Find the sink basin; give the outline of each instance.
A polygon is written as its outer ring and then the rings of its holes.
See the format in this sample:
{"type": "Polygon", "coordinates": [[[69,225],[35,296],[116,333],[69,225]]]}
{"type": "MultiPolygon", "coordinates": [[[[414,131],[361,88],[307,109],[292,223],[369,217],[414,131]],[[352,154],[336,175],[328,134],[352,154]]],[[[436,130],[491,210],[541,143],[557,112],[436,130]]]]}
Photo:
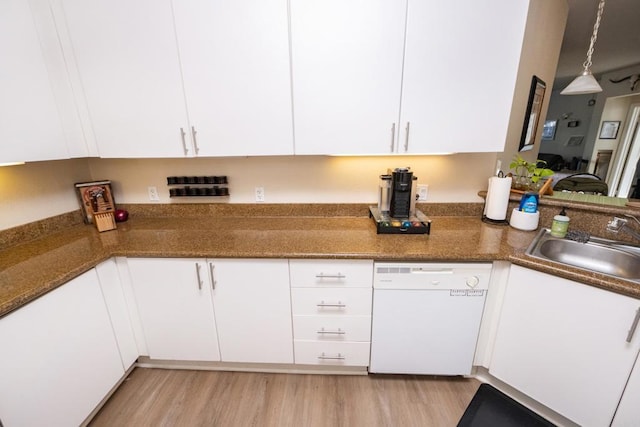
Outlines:
{"type": "Polygon", "coordinates": [[[585,243],[551,236],[549,229],[542,229],[527,250],[525,254],[541,259],[588,270],[640,283],[640,246],[632,245],[610,240],[592,237],[585,243]]]}

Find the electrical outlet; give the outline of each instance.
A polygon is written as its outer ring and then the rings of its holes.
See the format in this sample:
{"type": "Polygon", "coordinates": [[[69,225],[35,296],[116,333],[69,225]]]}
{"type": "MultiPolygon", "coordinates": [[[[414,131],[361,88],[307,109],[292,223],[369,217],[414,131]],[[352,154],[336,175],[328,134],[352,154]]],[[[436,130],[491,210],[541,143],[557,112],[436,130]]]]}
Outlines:
{"type": "Polygon", "coordinates": [[[159,195],[157,188],[158,187],[153,186],[149,186],[148,189],[149,200],[152,201],[158,201],[160,200],[159,195]]]}
{"type": "Polygon", "coordinates": [[[255,187],[255,201],[258,202],[264,202],[265,200],[265,192],[264,187],[255,187]]]}
{"type": "Polygon", "coordinates": [[[428,192],[428,185],[426,184],[418,184],[417,187],[418,199],[416,200],[421,201],[425,201],[427,200],[428,192]]]}

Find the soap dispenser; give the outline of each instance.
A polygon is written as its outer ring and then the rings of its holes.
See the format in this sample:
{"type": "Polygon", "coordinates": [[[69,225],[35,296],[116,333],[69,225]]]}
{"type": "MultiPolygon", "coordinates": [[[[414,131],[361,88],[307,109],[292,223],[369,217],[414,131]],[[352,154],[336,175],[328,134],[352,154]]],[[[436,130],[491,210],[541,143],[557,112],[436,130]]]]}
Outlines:
{"type": "Polygon", "coordinates": [[[561,211],[558,215],[555,215],[552,224],[551,231],[551,235],[555,237],[562,238],[566,236],[568,230],[570,219],[566,214],[564,206],[561,211]]]}

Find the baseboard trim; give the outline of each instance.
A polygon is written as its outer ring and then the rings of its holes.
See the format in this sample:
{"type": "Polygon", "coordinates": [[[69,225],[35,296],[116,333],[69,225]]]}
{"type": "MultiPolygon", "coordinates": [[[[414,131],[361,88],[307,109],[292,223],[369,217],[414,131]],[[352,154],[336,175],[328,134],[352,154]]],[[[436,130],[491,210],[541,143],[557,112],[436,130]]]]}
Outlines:
{"type": "Polygon", "coordinates": [[[140,356],[135,366],[142,368],[176,369],[193,370],[229,371],[244,372],[282,373],[293,374],[347,375],[368,375],[368,371],[366,366],[328,366],[285,364],[249,363],[195,361],[154,360],[146,356],[140,356]]]}

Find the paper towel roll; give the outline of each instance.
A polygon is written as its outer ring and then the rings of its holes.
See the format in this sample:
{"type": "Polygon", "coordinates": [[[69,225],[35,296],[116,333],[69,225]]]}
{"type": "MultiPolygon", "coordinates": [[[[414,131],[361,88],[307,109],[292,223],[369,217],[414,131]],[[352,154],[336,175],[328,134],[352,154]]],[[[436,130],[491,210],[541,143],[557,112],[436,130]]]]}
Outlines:
{"type": "Polygon", "coordinates": [[[507,215],[507,211],[511,187],[512,179],[511,177],[499,177],[495,176],[489,178],[489,182],[485,204],[484,214],[487,218],[498,221],[505,220],[507,215]]]}

